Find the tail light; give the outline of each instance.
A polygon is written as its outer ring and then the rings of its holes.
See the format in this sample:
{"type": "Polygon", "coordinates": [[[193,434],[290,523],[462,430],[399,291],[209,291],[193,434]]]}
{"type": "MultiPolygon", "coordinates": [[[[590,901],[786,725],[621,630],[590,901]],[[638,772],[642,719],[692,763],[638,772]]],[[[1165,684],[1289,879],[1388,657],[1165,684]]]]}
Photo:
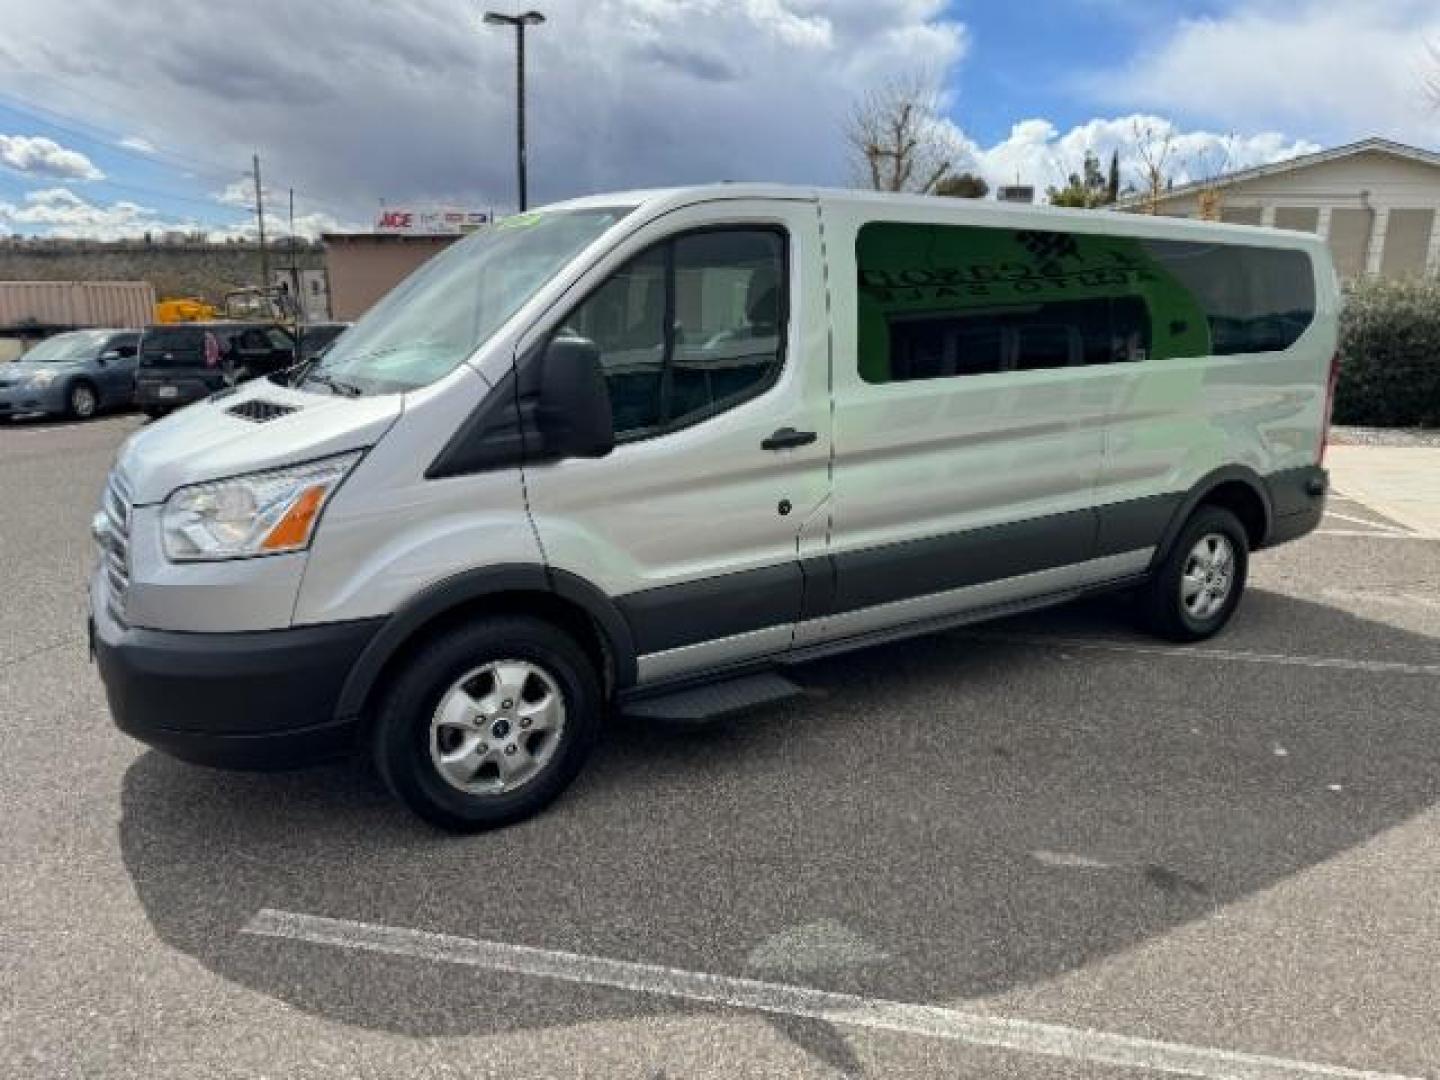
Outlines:
{"type": "Polygon", "coordinates": [[[1329,371],[1323,417],[1322,437],[1319,450],[1317,464],[1323,464],[1330,440],[1332,417],[1340,369],[1340,356],[1338,351],[1332,359],[1329,371]]]}

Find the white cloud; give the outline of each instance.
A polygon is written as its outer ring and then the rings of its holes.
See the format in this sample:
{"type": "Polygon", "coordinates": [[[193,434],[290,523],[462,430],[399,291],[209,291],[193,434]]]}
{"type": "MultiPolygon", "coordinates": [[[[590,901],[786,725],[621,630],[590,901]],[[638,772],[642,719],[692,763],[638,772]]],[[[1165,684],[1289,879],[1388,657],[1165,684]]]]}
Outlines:
{"type": "Polygon", "coordinates": [[[1140,186],[1141,159],[1137,151],[1137,132],[1150,132],[1157,141],[1169,136],[1171,143],[1167,170],[1177,185],[1246,167],[1278,161],[1321,149],[1317,144],[1272,132],[1235,136],[1204,130],[1184,130],[1169,119],[1147,114],[1093,119],[1062,134],[1049,120],[1029,119],[1015,124],[1008,138],[988,148],[970,145],[980,169],[992,186],[1027,182],[1042,191],[1049,186],[1063,186],[1071,173],[1080,173],[1086,151],[1094,152],[1106,169],[1112,153],[1119,150],[1122,184],[1140,186]]]}
{"type": "MultiPolygon", "coordinates": [[[[253,216],[234,225],[206,225],[191,217],[175,217],[125,199],[108,203],[93,202],[63,186],[28,191],[20,203],[0,201],[0,234],[19,232],[57,237],[108,240],[138,238],[148,233],[155,237],[171,231],[204,232],[211,240],[254,240],[258,234],[253,216]]],[[[325,232],[342,231],[358,227],[320,211],[296,213],[294,235],[314,240],[325,232]]],[[[267,206],[265,217],[268,239],[282,243],[290,230],[288,214],[267,206]]]]}
{"type": "Polygon", "coordinates": [[[122,200],[105,205],[90,202],[67,188],[57,187],[30,191],[19,204],[0,201],[0,227],[14,231],[39,232],[58,237],[83,237],[101,239],[116,239],[139,236],[148,231],[156,232],[175,227],[164,222],[150,209],[129,201],[122,200]]]}
{"type": "MultiPolygon", "coordinates": [[[[250,216],[240,222],[210,229],[211,238],[255,239],[258,235],[254,217],[255,194],[253,178],[241,177],[230,182],[210,197],[225,205],[247,211],[250,216]]],[[[352,222],[348,223],[330,212],[306,207],[306,199],[297,196],[297,212],[294,219],[294,234],[309,239],[317,239],[322,233],[362,229],[366,227],[352,222]]],[[[289,235],[291,227],[288,209],[288,192],[264,185],[263,189],[265,223],[268,238],[289,235]]]]}
{"type": "MultiPolygon", "coordinates": [[[[313,240],[328,232],[360,230],[369,227],[338,219],[332,215],[321,211],[314,211],[306,213],[297,213],[294,220],[294,236],[313,240]]],[[[205,230],[211,240],[222,241],[230,239],[245,240],[255,240],[259,236],[253,216],[239,223],[205,230]]],[[[287,214],[267,206],[265,212],[267,243],[283,243],[285,238],[290,235],[290,223],[287,214]]]]}
{"type": "MultiPolygon", "coordinates": [[[[241,177],[228,183],[223,189],[212,194],[213,199],[228,206],[253,210],[255,199],[253,179],[241,177]]],[[[267,199],[273,198],[273,192],[266,188],[263,193],[267,199]]]]}
{"type": "Polygon", "coordinates": [[[1424,76],[1433,59],[1426,50],[1427,40],[1440,40],[1440,6],[1432,0],[1375,0],[1341,3],[1330,0],[1241,0],[1227,15],[1181,20],[1172,33],[1147,48],[1126,71],[1098,73],[1085,84],[1101,101],[1202,117],[1209,123],[1249,130],[1259,127],[1302,130],[1338,143],[1377,134],[1429,145],[1440,138],[1440,114],[1424,99],[1424,76]]]}
{"type": "Polygon", "coordinates": [[[17,172],[33,176],[73,180],[101,180],[104,175],[85,154],[62,146],[49,138],[41,136],[11,135],[0,134],[0,164],[17,172]]]}
{"type": "Polygon", "coordinates": [[[119,140],[117,144],[119,147],[147,155],[157,154],[157,147],[147,139],[137,136],[127,136],[119,140]]]}

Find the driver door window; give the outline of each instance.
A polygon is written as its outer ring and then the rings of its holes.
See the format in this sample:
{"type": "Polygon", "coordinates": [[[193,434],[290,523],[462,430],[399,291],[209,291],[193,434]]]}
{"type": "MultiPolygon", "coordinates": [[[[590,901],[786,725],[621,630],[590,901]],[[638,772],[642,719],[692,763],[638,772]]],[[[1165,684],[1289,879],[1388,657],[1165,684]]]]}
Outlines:
{"type": "Polygon", "coordinates": [[[627,263],[574,311],[564,331],[588,338],[598,346],[610,393],[617,439],[632,440],[679,429],[725,411],[763,392],[776,379],[783,361],[783,333],[786,320],[785,237],[777,228],[724,228],[683,234],[651,247],[627,263]]]}

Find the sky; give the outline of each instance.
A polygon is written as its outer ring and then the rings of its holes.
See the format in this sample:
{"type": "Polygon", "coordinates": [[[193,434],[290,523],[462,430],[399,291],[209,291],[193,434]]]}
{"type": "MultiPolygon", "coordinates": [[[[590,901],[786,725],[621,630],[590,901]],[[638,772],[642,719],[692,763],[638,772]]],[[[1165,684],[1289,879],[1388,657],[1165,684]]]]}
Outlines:
{"type": "MultiPolygon", "coordinates": [[[[1174,134],[1176,179],[1264,163],[1376,134],[1440,150],[1440,110],[1425,97],[1426,78],[1440,70],[1440,2],[1433,0],[618,0],[536,0],[549,20],[527,35],[531,205],[594,192],[728,179],[842,185],[855,181],[842,130],[857,97],[894,79],[929,78],[941,91],[941,125],[957,147],[957,164],[995,183],[1060,184],[1091,149],[1103,158],[1120,149],[1127,182],[1137,178],[1132,143],[1136,127],[1174,134]]],[[[195,5],[192,0],[0,0],[0,233],[116,238],[179,229],[242,237],[255,231],[251,155],[260,154],[270,230],[285,232],[292,189],[297,233],[370,227],[380,206],[451,205],[504,212],[514,208],[514,33],[480,25],[483,0],[252,0],[236,5],[195,5]]]]}

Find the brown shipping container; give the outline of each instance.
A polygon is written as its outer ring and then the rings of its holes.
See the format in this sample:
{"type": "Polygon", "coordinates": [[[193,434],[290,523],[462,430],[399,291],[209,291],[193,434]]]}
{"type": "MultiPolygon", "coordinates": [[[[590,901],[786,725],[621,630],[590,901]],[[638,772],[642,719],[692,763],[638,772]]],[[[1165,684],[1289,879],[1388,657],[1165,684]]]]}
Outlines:
{"type": "Polygon", "coordinates": [[[60,281],[24,282],[0,281],[0,330],[33,327],[48,329],[70,329],[90,327],[139,328],[153,321],[155,299],[154,288],[148,282],[60,281]]]}

